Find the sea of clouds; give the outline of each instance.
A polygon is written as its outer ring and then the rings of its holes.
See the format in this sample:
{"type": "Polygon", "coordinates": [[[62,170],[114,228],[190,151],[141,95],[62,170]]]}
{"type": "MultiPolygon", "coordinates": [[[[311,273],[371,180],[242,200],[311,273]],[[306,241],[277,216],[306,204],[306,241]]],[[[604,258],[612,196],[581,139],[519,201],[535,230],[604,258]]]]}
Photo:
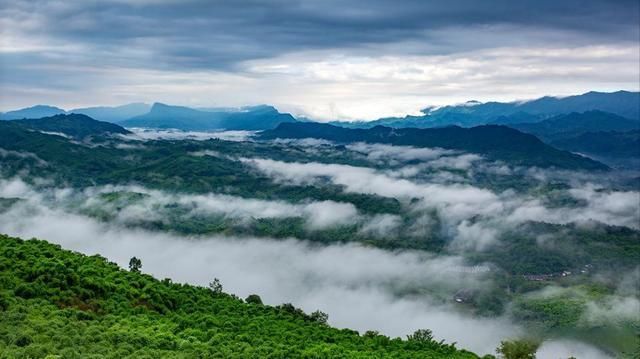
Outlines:
{"type": "MultiPolygon", "coordinates": [[[[640,225],[640,193],[636,190],[613,190],[587,175],[537,169],[522,170],[499,163],[490,163],[477,155],[445,150],[356,143],[344,149],[370,162],[371,167],[319,162],[286,162],[263,158],[239,158],[247,166],[279,183],[290,185],[322,185],[327,182],[342,187],[347,192],[379,195],[398,199],[406,210],[417,217],[411,228],[405,228],[400,217],[394,214],[365,215],[351,203],[311,200],[295,203],[282,200],[263,200],[215,193],[197,194],[168,193],[135,185],[94,187],[83,189],[57,188],[37,189],[16,178],[0,181],[0,197],[24,199],[0,214],[0,232],[25,238],[41,238],[87,254],[100,254],[124,267],[132,256],[142,258],[144,271],[159,278],[168,277],[176,281],[206,286],[214,277],[220,278],[226,290],[242,297],[257,292],[267,304],[292,303],[308,312],[318,309],[329,313],[331,325],[361,330],[377,330],[390,336],[404,336],[420,328],[432,329],[436,337],[482,354],[493,352],[501,340],[520,337],[527,331],[506,317],[478,318],[460,311],[451,300],[429,292],[408,295],[416,288],[434,288],[448,292],[463,288],[492,285],[488,273],[467,265],[461,255],[436,255],[410,251],[394,252],[353,244],[318,246],[297,239],[277,240],[266,238],[216,236],[187,236],[143,230],[127,225],[140,220],[163,220],[168,213],[163,208],[176,203],[188,209],[187,215],[215,215],[247,222],[258,218],[302,218],[308,230],[320,230],[357,222],[362,233],[385,237],[406,229],[425,235],[433,224],[433,217],[425,214],[435,211],[451,237],[450,247],[454,251],[484,251],[498,244],[501,233],[528,221],[587,224],[592,221],[638,229],[640,225]],[[542,198],[512,190],[497,191],[469,183],[468,174],[474,171],[486,171],[499,176],[508,176],[519,171],[537,181],[567,177],[571,186],[563,192],[579,205],[551,206],[542,198]],[[133,192],[147,195],[122,208],[111,208],[99,195],[114,192],[133,192]],[[113,220],[106,222],[83,215],[83,210],[99,207],[114,215],[113,220]]],[[[542,359],[573,355],[581,358],[607,358],[606,354],[584,343],[562,340],[544,342],[537,355],[542,359]]],[[[589,304],[587,318],[596,321],[618,316],[627,317],[639,306],[635,294],[621,293],[604,306],[589,304]]],[[[135,131],[137,140],[222,138],[211,134],[177,133],[173,131],[135,131]]],[[[315,152],[321,146],[333,146],[325,141],[302,140],[290,141],[279,140],[279,144],[294,144],[315,152]]],[[[250,133],[228,134],[236,140],[250,139],[250,133]]],[[[220,156],[218,152],[204,151],[193,155],[220,156]]],[[[16,154],[0,152],[1,157],[16,154]]]]}

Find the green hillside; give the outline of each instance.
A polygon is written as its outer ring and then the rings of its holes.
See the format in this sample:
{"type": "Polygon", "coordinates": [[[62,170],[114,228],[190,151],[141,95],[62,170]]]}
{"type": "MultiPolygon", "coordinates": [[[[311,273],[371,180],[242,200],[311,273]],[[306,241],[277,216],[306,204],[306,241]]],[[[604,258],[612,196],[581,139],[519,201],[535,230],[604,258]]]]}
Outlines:
{"type": "Polygon", "coordinates": [[[88,256],[64,250],[58,246],[39,240],[23,240],[0,235],[0,341],[0,351],[2,358],[122,358],[126,357],[147,358],[169,357],[184,358],[477,358],[474,354],[431,339],[428,332],[422,331],[406,340],[393,339],[371,332],[360,335],[353,330],[328,327],[321,312],[308,315],[288,304],[275,307],[260,304],[256,296],[249,303],[218,290],[174,283],[167,279],[161,281],[134,270],[126,271],[98,256],[88,256]]]}

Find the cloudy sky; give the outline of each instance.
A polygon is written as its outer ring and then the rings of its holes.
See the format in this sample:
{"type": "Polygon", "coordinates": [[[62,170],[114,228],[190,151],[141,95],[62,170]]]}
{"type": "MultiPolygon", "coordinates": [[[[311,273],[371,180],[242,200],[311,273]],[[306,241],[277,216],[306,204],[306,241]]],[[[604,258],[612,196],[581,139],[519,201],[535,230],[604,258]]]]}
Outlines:
{"type": "Polygon", "coordinates": [[[94,0],[90,1],[36,0],[0,0],[0,111],[41,103],[70,107],[156,101],[192,106],[234,106],[263,103],[275,104],[279,109],[320,119],[366,119],[414,113],[427,106],[475,100],[518,100],[546,95],[568,95],[590,91],[639,90],[640,33],[639,0],[494,1],[452,0],[438,2],[361,0],[341,1],[314,1],[94,0]]]}

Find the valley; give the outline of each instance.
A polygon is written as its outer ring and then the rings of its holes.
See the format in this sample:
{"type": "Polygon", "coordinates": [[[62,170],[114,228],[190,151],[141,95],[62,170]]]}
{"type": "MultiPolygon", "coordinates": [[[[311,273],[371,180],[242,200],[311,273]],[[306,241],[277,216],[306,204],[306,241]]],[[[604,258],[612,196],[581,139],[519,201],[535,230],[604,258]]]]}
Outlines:
{"type": "MultiPolygon", "coordinates": [[[[636,351],[639,298],[633,284],[639,279],[640,239],[637,175],[546,145],[535,137],[501,126],[423,130],[376,127],[370,130],[351,130],[329,125],[291,122],[260,132],[244,127],[227,132],[124,128],[82,115],[60,115],[36,120],[0,121],[1,175],[0,232],[26,239],[36,237],[88,255],[100,254],[125,269],[132,256],[141,259],[143,273],[203,287],[217,277],[238,306],[246,305],[234,298],[256,294],[277,313],[288,302],[310,314],[318,310],[329,315],[328,325],[357,330],[368,343],[392,340],[396,351],[411,343],[390,338],[407,336],[419,329],[429,329],[435,338],[482,355],[493,353],[503,340],[526,340],[539,343],[541,350],[580,350],[595,356],[636,351]]],[[[110,315],[125,315],[119,308],[114,314],[90,307],[105,304],[98,289],[90,298],[64,294],[80,316],[88,314],[97,327],[110,315]]],[[[3,238],[3,245],[31,250],[59,251],[46,245],[3,238]]],[[[41,294],[20,294],[14,288],[14,305],[27,305],[41,294]]],[[[420,350],[444,353],[453,348],[428,344],[420,350]]],[[[146,350],[170,350],[165,347],[145,344],[146,350]]],[[[182,348],[181,334],[168,340],[182,348]]],[[[332,351],[350,350],[348,346],[334,344],[332,351]]],[[[55,255],[82,260],[77,254],[61,253],[55,255]]],[[[54,314],[56,301],[42,308],[54,314]]],[[[167,311],[152,306],[149,313],[167,311]]],[[[237,338],[222,340],[234,346],[237,338]]],[[[37,276],[21,277],[38,282],[37,276]]]]}

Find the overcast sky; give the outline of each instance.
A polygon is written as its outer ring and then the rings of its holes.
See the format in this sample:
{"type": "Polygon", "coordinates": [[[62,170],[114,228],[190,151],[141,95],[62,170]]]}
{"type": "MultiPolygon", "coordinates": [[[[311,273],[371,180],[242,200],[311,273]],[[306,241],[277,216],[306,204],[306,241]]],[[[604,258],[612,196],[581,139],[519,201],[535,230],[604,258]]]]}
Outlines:
{"type": "Polygon", "coordinates": [[[418,0],[288,1],[96,0],[90,1],[0,0],[0,111],[42,103],[67,108],[155,101],[191,106],[234,106],[264,103],[273,104],[279,109],[320,119],[366,119],[415,113],[426,106],[463,102],[469,100],[517,100],[542,96],[578,94],[588,91],[639,90],[640,33],[639,0],[623,1],[566,0],[506,1],[451,0],[434,2],[418,0]]]}

